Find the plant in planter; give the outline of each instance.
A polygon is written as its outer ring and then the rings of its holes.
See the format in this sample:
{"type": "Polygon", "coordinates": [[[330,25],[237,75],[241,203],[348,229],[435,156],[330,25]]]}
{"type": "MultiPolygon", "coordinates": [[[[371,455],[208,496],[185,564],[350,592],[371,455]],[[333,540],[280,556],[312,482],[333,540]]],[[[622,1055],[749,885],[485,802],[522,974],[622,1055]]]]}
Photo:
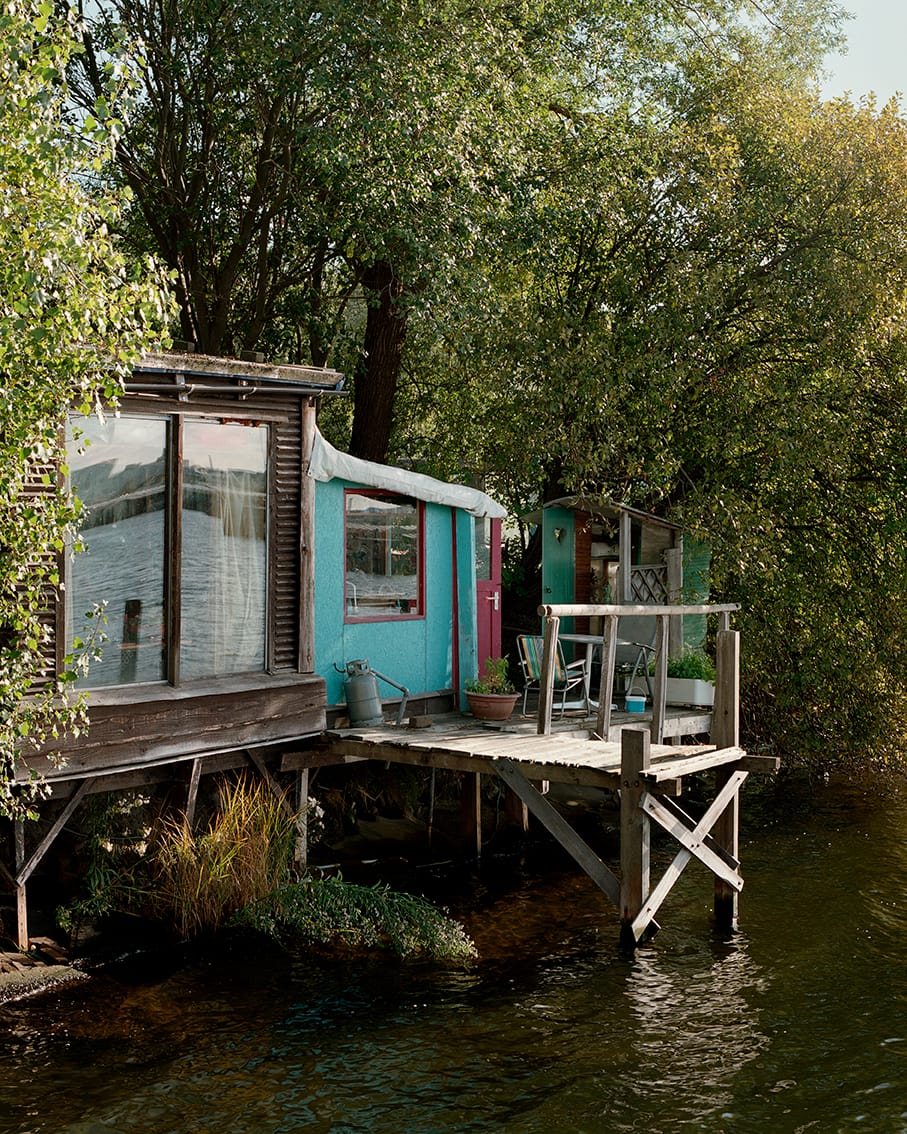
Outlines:
{"type": "Polygon", "coordinates": [[[666,699],[668,703],[710,706],[714,704],[715,667],[710,658],[702,652],[695,650],[686,650],[678,656],[668,660],[667,671],[666,699]]]}
{"type": "Polygon", "coordinates": [[[505,720],[509,718],[519,696],[509,678],[507,657],[487,658],[485,665],[485,676],[469,681],[465,684],[466,695],[472,715],[478,719],[491,720],[505,720]]]}

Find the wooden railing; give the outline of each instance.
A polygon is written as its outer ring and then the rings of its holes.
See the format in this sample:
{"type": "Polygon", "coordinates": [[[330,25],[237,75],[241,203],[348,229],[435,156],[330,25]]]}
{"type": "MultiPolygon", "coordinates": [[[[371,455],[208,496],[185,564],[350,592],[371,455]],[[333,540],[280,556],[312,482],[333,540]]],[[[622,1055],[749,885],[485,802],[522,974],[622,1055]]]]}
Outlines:
{"type": "Polygon", "coordinates": [[[656,627],[654,650],[654,676],[651,738],[653,743],[662,743],[665,734],[667,670],[670,638],[670,621],[688,615],[717,615],[715,701],[712,712],[711,740],[720,747],[736,746],[739,740],[739,633],[730,629],[730,615],[740,609],[738,604],[657,605],[637,604],[559,604],[540,606],[538,610],[544,621],[544,641],[538,712],[538,735],[550,735],[558,637],[561,617],[597,617],[603,620],[601,651],[602,661],[596,733],[601,740],[609,740],[611,730],[611,707],[613,699],[620,617],[654,616],[656,627]]]}

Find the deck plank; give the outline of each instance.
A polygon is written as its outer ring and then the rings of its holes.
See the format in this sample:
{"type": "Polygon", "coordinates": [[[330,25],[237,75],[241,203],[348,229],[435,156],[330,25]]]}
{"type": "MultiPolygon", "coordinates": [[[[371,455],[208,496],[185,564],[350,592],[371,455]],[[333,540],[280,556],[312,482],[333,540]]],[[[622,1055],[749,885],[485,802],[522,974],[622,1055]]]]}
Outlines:
{"type": "MultiPolygon", "coordinates": [[[[331,730],[326,736],[333,753],[470,772],[495,773],[498,762],[511,760],[528,779],[547,779],[553,782],[611,788],[620,785],[620,740],[601,741],[577,734],[573,724],[544,736],[528,730],[523,722],[493,730],[466,718],[440,721],[427,729],[411,730],[390,725],[331,730]]],[[[659,745],[651,745],[651,762],[646,778],[653,787],[679,782],[683,777],[746,759],[746,753],[740,748],[717,750],[714,744],[659,745]]]]}

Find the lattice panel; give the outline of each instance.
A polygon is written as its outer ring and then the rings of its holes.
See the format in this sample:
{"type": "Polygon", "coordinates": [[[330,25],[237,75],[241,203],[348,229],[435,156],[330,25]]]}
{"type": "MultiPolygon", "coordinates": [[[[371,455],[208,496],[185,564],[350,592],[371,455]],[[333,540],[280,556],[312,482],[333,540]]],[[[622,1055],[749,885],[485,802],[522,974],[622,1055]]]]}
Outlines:
{"type": "Polygon", "coordinates": [[[641,603],[663,604],[668,601],[667,580],[667,574],[665,565],[642,565],[631,567],[631,588],[634,601],[641,603]]]}

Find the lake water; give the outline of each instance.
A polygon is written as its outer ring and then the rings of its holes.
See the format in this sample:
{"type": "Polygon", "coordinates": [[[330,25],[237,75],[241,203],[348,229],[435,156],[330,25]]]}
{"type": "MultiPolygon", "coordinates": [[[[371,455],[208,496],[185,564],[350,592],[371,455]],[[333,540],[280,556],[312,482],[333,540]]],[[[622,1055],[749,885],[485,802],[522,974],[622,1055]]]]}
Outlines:
{"type": "MultiPolygon", "coordinates": [[[[617,956],[617,916],[583,876],[537,868],[519,873],[488,863],[482,875],[447,882],[449,904],[462,913],[482,955],[471,969],[453,972],[376,961],[326,964],[264,951],[253,965],[244,954],[223,954],[179,966],[106,971],[76,985],[0,1008],[0,1131],[69,1134],[266,1134],[304,1130],[334,1134],[470,1132],[907,1131],[907,790],[884,782],[865,787],[789,785],[765,799],[743,793],[741,930],[725,940],[710,929],[710,879],[693,863],[660,912],[661,934],[631,961],[617,956]]],[[[658,847],[655,872],[670,858],[668,847],[658,847]]]]}

